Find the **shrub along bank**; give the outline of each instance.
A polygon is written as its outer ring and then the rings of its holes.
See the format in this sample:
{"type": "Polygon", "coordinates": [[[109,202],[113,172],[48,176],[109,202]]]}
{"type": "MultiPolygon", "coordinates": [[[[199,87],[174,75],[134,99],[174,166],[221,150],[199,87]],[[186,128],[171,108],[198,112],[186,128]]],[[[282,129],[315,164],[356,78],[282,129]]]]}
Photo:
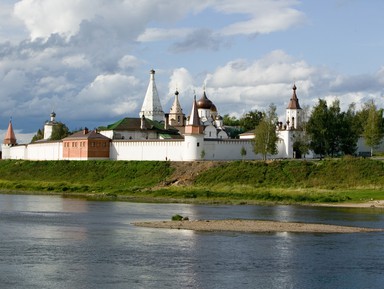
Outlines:
{"type": "Polygon", "coordinates": [[[4,160],[0,161],[0,190],[4,193],[24,193],[57,194],[85,197],[95,199],[111,199],[141,201],[208,203],[254,203],[267,202],[290,203],[359,201],[373,199],[384,199],[384,163],[378,160],[354,158],[343,158],[318,161],[299,161],[291,160],[264,162],[256,161],[217,162],[213,165],[207,165],[208,162],[201,162],[199,167],[190,163],[181,163],[146,161],[36,161],[4,160]],[[190,172],[192,176],[188,182],[182,185],[177,181],[190,172]],[[192,174],[192,167],[199,169],[198,173],[192,174]]]}

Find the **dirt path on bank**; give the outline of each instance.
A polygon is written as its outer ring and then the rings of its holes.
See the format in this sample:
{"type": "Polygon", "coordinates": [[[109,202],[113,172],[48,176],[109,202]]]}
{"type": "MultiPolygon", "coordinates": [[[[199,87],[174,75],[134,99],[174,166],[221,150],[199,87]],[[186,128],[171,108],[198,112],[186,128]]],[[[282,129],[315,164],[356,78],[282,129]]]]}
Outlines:
{"type": "Polygon", "coordinates": [[[216,162],[208,161],[196,161],[192,162],[171,162],[171,167],[175,170],[172,174],[164,184],[166,186],[186,186],[191,185],[198,174],[213,167],[219,166],[223,162],[215,161],[216,162]]]}

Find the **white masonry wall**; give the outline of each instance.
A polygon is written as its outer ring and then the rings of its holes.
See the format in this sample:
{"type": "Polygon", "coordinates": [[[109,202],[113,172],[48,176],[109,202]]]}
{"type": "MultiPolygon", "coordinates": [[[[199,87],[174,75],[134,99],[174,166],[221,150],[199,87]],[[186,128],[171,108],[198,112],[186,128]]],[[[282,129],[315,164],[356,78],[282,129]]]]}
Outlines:
{"type": "Polygon", "coordinates": [[[28,155],[28,159],[31,160],[62,160],[63,158],[63,149],[62,144],[64,144],[60,141],[52,141],[54,142],[38,143],[33,143],[28,145],[27,147],[28,155]]]}
{"type": "Polygon", "coordinates": [[[250,140],[209,140],[205,139],[204,142],[205,160],[249,160],[262,159],[261,155],[256,155],[253,151],[253,142],[250,140]],[[246,151],[246,156],[241,156],[242,147],[244,147],[246,151]]]}
{"type": "Polygon", "coordinates": [[[62,160],[63,151],[62,148],[62,142],[55,141],[57,142],[32,143],[32,144],[14,146],[9,148],[9,158],[12,159],[38,160],[62,160]]]}
{"type": "Polygon", "coordinates": [[[9,148],[9,159],[27,159],[27,145],[18,145],[9,148]]]}
{"type": "Polygon", "coordinates": [[[163,161],[167,160],[172,161],[183,161],[183,156],[184,140],[156,140],[130,141],[114,140],[111,142],[110,157],[111,160],[158,160],[163,161]]]}

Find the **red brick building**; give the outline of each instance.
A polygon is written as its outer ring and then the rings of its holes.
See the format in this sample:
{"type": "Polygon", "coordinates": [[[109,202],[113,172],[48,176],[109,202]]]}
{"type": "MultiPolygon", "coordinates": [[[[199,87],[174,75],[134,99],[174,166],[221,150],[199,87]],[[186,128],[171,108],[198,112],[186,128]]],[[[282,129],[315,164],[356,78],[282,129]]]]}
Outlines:
{"type": "Polygon", "coordinates": [[[88,129],[85,129],[63,139],[63,159],[85,160],[98,159],[109,159],[110,153],[110,142],[111,140],[107,137],[95,131],[88,131],[88,129]]]}

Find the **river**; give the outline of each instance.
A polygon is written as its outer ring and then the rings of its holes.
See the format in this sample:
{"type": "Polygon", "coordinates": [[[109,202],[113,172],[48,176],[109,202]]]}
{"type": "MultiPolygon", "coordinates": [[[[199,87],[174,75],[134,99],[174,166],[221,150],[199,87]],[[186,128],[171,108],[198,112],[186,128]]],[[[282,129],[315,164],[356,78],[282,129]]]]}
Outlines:
{"type": "Polygon", "coordinates": [[[132,221],[169,220],[173,214],[179,214],[194,219],[225,219],[234,218],[291,221],[384,228],[384,213],[382,209],[364,209],[286,206],[219,206],[176,204],[148,204],[121,202],[98,202],[48,196],[0,195],[0,288],[198,288],[350,288],[382,288],[384,283],[384,232],[347,234],[281,233],[226,233],[143,228],[133,226],[132,221]]]}

